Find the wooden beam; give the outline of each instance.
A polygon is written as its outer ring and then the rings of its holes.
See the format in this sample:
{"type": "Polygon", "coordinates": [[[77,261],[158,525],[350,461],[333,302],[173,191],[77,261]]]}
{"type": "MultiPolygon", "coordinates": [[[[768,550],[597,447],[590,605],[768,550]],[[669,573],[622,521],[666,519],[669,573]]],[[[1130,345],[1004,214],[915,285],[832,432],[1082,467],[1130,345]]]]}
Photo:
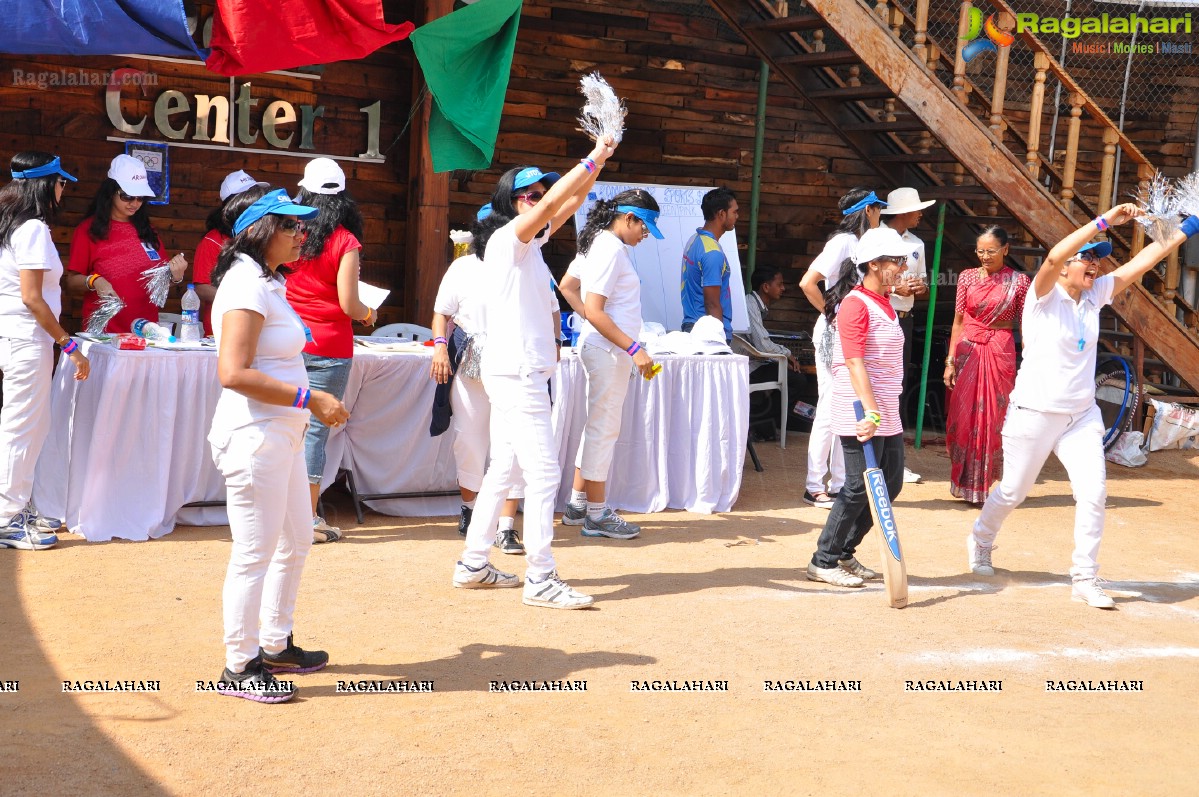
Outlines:
{"type": "Polygon", "coordinates": [[[762,30],[774,32],[794,32],[824,28],[826,24],[822,18],[814,15],[798,15],[773,18],[747,23],[745,27],[749,30],[762,30]]]}
{"type": "MultiPolygon", "coordinates": [[[[431,321],[436,293],[447,265],[451,245],[449,239],[449,173],[435,174],[427,136],[432,103],[432,97],[426,93],[408,131],[410,139],[410,165],[408,198],[409,222],[406,238],[407,258],[404,276],[405,294],[403,321],[428,326],[431,321]]],[[[424,0],[421,25],[452,12],[454,0],[424,0]]],[[[421,97],[425,85],[421,71],[414,60],[412,77],[414,98],[421,97]]]]}

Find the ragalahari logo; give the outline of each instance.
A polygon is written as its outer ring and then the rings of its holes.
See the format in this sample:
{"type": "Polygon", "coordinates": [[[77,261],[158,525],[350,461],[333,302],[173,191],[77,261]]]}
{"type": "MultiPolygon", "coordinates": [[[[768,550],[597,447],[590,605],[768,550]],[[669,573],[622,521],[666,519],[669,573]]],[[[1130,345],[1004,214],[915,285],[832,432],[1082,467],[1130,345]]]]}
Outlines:
{"type": "Polygon", "coordinates": [[[992,14],[984,20],[982,11],[975,7],[969,9],[969,17],[966,35],[961,39],[967,43],[961,49],[963,60],[967,63],[980,54],[986,52],[997,52],[1000,47],[1008,47],[1015,42],[1015,37],[1009,32],[1014,26],[1014,20],[1005,12],[999,15],[992,14]],[[979,38],[981,34],[985,34],[985,38],[979,38]]]}

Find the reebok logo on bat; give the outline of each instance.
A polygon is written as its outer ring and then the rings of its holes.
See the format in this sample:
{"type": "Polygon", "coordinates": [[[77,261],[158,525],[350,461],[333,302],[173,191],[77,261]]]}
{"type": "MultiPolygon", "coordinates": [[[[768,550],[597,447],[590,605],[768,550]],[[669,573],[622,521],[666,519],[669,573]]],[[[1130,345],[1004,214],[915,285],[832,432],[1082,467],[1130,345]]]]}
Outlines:
{"type": "Polygon", "coordinates": [[[867,473],[868,488],[871,498],[876,508],[884,537],[892,556],[896,561],[900,561],[901,557],[898,546],[897,529],[882,470],[874,470],[867,473]]]}

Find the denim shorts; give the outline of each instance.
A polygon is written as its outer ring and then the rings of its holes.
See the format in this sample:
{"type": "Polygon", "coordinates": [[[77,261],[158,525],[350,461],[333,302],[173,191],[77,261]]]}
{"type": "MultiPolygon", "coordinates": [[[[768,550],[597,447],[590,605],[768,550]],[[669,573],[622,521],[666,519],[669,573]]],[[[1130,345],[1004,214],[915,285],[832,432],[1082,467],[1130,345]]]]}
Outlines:
{"type": "MultiPolygon", "coordinates": [[[[310,389],[323,391],[331,394],[340,400],[344,398],[352,363],[352,358],[333,358],[303,353],[303,358],[308,376],[310,389]]],[[[326,462],[326,445],[330,429],[313,415],[310,420],[305,438],[305,461],[309,482],[318,485],[322,479],[326,462]]]]}

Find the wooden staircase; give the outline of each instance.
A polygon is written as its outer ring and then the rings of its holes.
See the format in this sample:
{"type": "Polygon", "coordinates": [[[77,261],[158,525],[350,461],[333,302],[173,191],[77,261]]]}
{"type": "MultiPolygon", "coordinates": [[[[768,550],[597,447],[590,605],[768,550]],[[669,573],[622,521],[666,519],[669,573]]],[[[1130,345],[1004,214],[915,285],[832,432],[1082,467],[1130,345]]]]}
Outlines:
{"type": "MultiPolygon", "coordinates": [[[[1025,268],[1035,268],[1046,250],[1087,220],[1110,208],[1118,149],[1122,185],[1146,180],[1156,172],[1152,164],[1088,96],[1032,34],[1018,34],[1014,47],[1031,48],[1035,60],[1030,74],[1009,75],[1009,46],[991,56],[994,78],[988,97],[970,82],[959,47],[966,34],[972,0],[960,3],[956,42],[934,42],[929,35],[930,0],[914,0],[914,13],[887,0],[803,0],[792,15],[785,0],[708,0],[724,19],[878,174],[880,190],[905,185],[918,186],[922,195],[945,201],[956,222],[976,228],[998,221],[1021,226],[1012,251],[1025,254],[1025,268]],[[1043,149],[1046,77],[1051,73],[1061,82],[1069,103],[1065,148],[1050,161],[1043,149]],[[1080,195],[1080,169],[1088,172],[1094,195],[1080,195]],[[1008,99],[1008,81],[1027,81],[1010,94],[1027,102],[1008,99]]],[[[1145,345],[1156,355],[1161,382],[1171,383],[1170,374],[1199,391],[1199,316],[1180,294],[1177,252],[1141,284],[1122,294],[1112,306],[1118,322],[1104,341],[1107,348],[1134,357],[1140,372],[1145,345]]],[[[1144,246],[1142,228],[1126,226],[1109,234],[1115,251],[1104,267],[1110,270],[1144,246]]],[[[988,0],[990,8],[1015,14],[1005,0],[988,0]]],[[[946,245],[956,244],[947,232],[946,245]]]]}

